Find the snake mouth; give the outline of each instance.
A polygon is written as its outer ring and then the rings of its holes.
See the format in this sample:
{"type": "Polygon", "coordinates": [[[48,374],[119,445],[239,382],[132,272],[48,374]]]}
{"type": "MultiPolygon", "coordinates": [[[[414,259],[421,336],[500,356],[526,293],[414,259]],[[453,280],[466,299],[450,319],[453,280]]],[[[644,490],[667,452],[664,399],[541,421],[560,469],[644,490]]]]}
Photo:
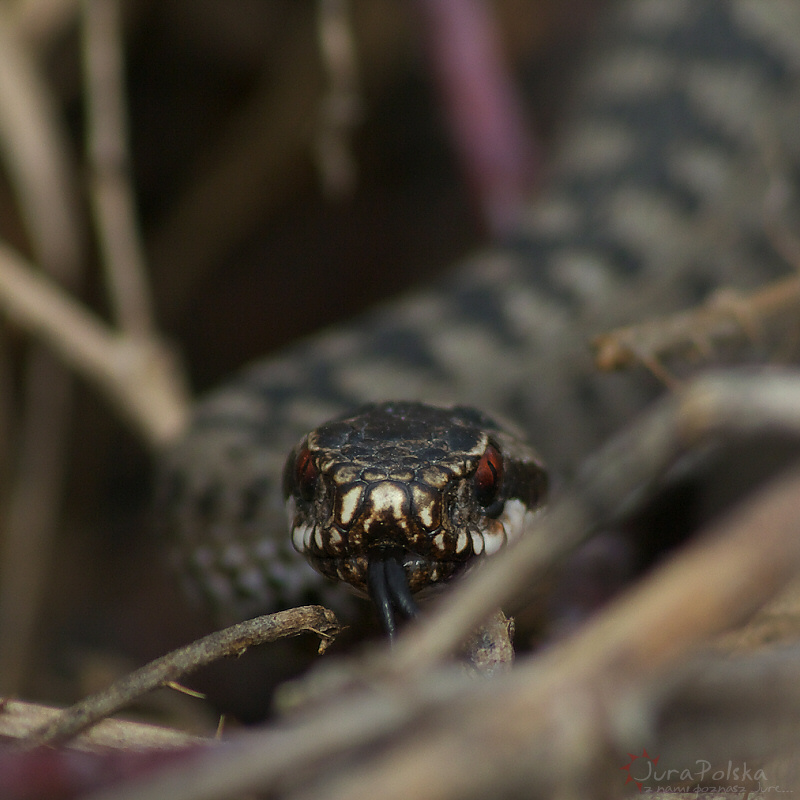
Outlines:
{"type": "Polygon", "coordinates": [[[382,626],[392,638],[397,628],[397,619],[409,619],[417,615],[417,604],[413,597],[449,580],[464,570],[467,565],[462,561],[437,560],[419,555],[399,546],[376,546],[352,555],[336,557],[325,557],[314,554],[306,554],[309,561],[316,570],[330,579],[348,584],[360,594],[368,596],[376,607],[382,626]]]}

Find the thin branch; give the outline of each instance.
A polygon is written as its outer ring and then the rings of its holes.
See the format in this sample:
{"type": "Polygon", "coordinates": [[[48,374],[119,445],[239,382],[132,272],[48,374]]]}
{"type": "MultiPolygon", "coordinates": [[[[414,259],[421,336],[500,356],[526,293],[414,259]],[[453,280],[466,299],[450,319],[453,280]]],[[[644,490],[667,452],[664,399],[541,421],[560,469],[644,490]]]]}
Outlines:
{"type": "Polygon", "coordinates": [[[127,706],[144,694],[178,680],[212,662],[228,656],[239,656],[250,647],[307,632],[315,633],[321,640],[320,650],[341,630],[334,613],[320,606],[305,606],[274,614],[258,617],[218,631],[155,660],[118,680],[107,689],[72,706],[29,736],[27,743],[32,746],[62,742],[127,706]]]}
{"type": "Polygon", "coordinates": [[[91,192],[97,230],[103,255],[102,259],[115,320],[122,332],[139,337],[154,336],[154,324],[144,258],[138,230],[130,181],[126,114],[123,100],[122,33],[120,0],[83,0],[83,53],[86,108],[87,114],[87,146],[91,175],[91,192]]]}
{"type": "Polygon", "coordinates": [[[663,380],[671,382],[660,361],[669,357],[699,357],[708,360],[723,346],[734,346],[763,339],[767,330],[781,324],[795,326],[800,309],[800,279],[792,277],[768,285],[750,294],[740,294],[730,290],[717,292],[703,305],[691,310],[610,331],[595,338],[592,343],[598,368],[607,371],[643,364],[663,380]]]}
{"type": "Polygon", "coordinates": [[[152,340],[135,340],[115,335],[99,320],[41,276],[9,248],[0,245],[0,308],[29,333],[39,337],[73,369],[100,387],[110,398],[113,404],[134,424],[135,428],[151,446],[158,447],[172,440],[183,428],[188,417],[189,404],[186,392],[180,381],[180,372],[160,344],[152,340]]]}

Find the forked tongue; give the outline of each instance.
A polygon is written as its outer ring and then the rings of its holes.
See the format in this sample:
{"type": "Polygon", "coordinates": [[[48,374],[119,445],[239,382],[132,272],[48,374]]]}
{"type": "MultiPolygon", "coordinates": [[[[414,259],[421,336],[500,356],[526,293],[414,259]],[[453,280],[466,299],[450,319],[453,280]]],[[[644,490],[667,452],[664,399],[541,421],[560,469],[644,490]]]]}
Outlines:
{"type": "Polygon", "coordinates": [[[403,550],[396,548],[377,548],[368,556],[367,581],[368,593],[376,607],[382,625],[391,640],[396,634],[396,613],[399,612],[406,620],[416,616],[419,610],[410,590],[403,565],[403,550]]]}

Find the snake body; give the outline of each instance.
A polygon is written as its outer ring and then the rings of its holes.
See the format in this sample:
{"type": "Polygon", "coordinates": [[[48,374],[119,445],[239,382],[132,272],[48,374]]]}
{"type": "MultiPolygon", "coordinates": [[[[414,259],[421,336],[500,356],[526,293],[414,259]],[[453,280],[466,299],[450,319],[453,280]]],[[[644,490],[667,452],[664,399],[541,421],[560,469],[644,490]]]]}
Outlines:
{"type": "MultiPolygon", "coordinates": [[[[430,289],[409,296],[249,367],[231,382],[198,403],[189,431],[165,456],[159,487],[159,514],[173,548],[177,570],[192,590],[238,617],[319,597],[327,603],[333,596],[294,547],[322,563],[339,547],[303,509],[302,490],[290,482],[294,544],[287,528],[281,479],[285,457],[309,431],[367,402],[408,399],[441,405],[466,404],[515,420],[549,465],[568,470],[591,446],[628,419],[658,390],[649,375],[596,376],[590,364],[586,339],[608,327],[694,304],[716,286],[751,287],[790,270],[768,234],[790,211],[800,157],[800,2],[787,0],[628,0],[612,7],[576,88],[543,193],[532,201],[514,236],[473,257],[430,289]]],[[[368,590],[355,535],[355,550],[326,572],[368,590]]],[[[459,463],[479,461],[492,431],[466,447],[459,463]]],[[[459,555],[458,534],[449,534],[442,562],[459,555]]],[[[357,479],[343,467],[343,499],[357,479]]],[[[414,494],[407,486],[393,495],[398,503],[414,494]]],[[[311,450],[333,425],[305,442],[311,450]]],[[[384,493],[373,508],[395,502],[384,493]]],[[[370,491],[365,484],[358,489],[359,504],[370,491]]],[[[340,498],[339,521],[348,515],[340,498]]]]}

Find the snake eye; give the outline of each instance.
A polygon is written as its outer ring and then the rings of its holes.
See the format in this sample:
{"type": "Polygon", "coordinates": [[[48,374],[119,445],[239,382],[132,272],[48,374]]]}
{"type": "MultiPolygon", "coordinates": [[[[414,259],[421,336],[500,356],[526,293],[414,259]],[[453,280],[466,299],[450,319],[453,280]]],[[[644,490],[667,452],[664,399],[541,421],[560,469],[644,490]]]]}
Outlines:
{"type": "Polygon", "coordinates": [[[503,458],[498,449],[492,445],[488,445],[477,466],[474,477],[475,496],[479,504],[485,508],[491,505],[496,499],[503,480],[503,458]]]}
{"type": "Polygon", "coordinates": [[[310,501],[313,499],[315,493],[317,480],[319,476],[318,470],[313,460],[311,452],[308,448],[303,448],[298,455],[295,464],[295,483],[303,500],[310,501]]]}

